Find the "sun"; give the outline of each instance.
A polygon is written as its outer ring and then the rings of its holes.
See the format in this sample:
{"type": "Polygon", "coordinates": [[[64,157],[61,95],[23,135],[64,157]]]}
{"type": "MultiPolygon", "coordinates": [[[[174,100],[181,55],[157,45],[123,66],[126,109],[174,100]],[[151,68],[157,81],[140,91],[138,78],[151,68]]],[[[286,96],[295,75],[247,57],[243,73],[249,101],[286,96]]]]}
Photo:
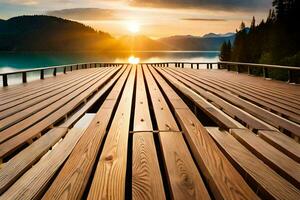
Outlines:
{"type": "Polygon", "coordinates": [[[134,56],[130,56],[128,59],[128,62],[131,64],[138,64],[140,61],[140,59],[134,56]]]}
{"type": "Polygon", "coordinates": [[[129,23],[128,21],[127,27],[128,31],[130,31],[131,33],[135,33],[134,34],[139,32],[140,30],[140,24],[138,22],[134,21],[130,21],[129,23]]]}

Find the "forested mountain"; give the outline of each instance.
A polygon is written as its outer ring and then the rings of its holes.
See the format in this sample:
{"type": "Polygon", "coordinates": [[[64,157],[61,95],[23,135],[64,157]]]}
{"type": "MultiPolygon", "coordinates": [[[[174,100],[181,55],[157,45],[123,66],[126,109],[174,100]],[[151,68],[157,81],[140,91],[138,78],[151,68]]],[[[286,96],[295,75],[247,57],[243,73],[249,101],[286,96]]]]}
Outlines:
{"type": "Polygon", "coordinates": [[[236,38],[232,46],[228,42],[224,42],[221,49],[220,59],[225,60],[241,62],[247,62],[258,63],[300,66],[300,30],[298,26],[300,17],[300,0],[274,0],[273,5],[274,9],[270,10],[267,20],[260,22],[257,26],[254,17],[251,24],[250,29],[245,28],[245,24],[243,22],[236,34],[236,38]]]}
{"type": "Polygon", "coordinates": [[[110,46],[114,39],[109,34],[95,31],[94,29],[79,23],[55,17],[45,16],[22,16],[0,21],[0,51],[59,51],[57,50],[66,51],[74,51],[87,50],[111,48],[110,46]]]}

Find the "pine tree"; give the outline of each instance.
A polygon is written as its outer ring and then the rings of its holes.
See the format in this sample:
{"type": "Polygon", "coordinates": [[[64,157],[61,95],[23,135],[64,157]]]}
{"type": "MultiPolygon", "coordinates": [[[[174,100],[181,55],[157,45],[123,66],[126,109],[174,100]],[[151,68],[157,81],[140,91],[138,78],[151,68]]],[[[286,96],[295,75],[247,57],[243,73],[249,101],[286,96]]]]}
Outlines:
{"type": "Polygon", "coordinates": [[[241,25],[240,26],[240,31],[243,31],[245,28],[246,27],[244,22],[242,21],[241,25]]]}
{"type": "Polygon", "coordinates": [[[219,55],[219,57],[221,61],[230,61],[231,57],[231,44],[230,39],[228,42],[224,41],[221,47],[220,57],[219,55]]]}
{"type": "Polygon", "coordinates": [[[250,30],[253,31],[254,31],[256,24],[254,23],[256,23],[254,15],[251,22],[250,30]]]}

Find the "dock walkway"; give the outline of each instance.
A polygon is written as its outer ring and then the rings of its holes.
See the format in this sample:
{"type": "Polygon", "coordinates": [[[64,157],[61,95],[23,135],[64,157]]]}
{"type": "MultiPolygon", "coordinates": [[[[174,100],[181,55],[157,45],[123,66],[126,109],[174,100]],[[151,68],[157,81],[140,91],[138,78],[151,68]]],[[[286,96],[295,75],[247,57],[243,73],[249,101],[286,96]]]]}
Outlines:
{"type": "Polygon", "coordinates": [[[0,199],[134,199],[179,199],[286,199],[300,200],[300,86],[221,70],[202,70],[170,67],[158,67],[150,64],[118,65],[111,67],[99,67],[74,71],[48,78],[18,85],[0,88],[0,199]]]}

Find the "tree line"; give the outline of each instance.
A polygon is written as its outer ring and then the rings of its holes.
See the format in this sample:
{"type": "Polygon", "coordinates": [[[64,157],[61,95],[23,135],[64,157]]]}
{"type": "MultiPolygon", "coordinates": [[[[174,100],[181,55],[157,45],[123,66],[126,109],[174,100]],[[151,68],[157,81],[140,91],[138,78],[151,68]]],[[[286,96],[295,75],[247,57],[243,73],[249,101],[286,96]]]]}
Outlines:
{"type": "Polygon", "coordinates": [[[246,27],[244,22],[241,23],[239,30],[237,30],[235,39],[233,44],[228,41],[224,42],[221,47],[220,60],[225,61],[243,62],[267,64],[287,65],[292,66],[300,66],[300,30],[298,27],[300,16],[300,0],[273,0],[273,8],[269,12],[268,18],[262,21],[257,25],[254,16],[249,28],[246,27]]]}

